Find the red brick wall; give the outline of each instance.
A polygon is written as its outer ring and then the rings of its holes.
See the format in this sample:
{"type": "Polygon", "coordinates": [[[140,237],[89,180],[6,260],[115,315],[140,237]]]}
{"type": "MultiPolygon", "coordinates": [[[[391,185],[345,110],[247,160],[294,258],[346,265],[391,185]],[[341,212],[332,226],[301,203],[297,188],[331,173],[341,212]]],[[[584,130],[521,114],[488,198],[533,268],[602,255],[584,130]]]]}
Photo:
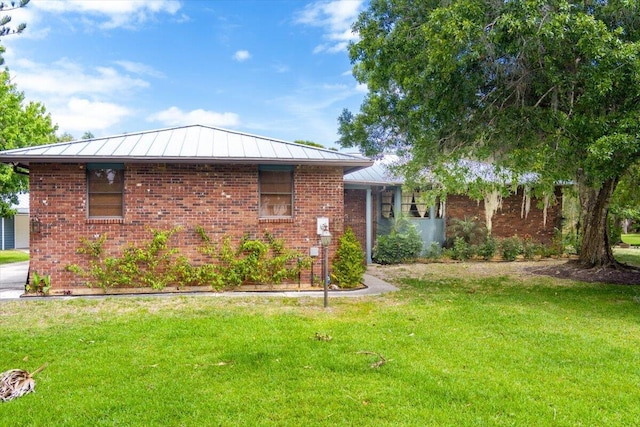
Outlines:
{"type": "Polygon", "coordinates": [[[86,218],[86,176],[84,164],[33,164],[30,171],[30,192],[31,214],[41,220],[41,234],[31,233],[31,271],[51,275],[53,287],[59,289],[81,284],[77,276],[65,270],[65,265],[84,262],[84,258],[75,253],[81,238],[93,239],[105,232],[108,236],[106,249],[114,254],[131,243],[150,240],[149,227],[164,230],[181,226],[181,231],[172,237],[172,243],[179,248],[181,253],[197,260],[201,255],[195,250],[202,240],[194,230],[201,225],[214,241],[229,235],[237,239],[246,233],[255,238],[261,238],[267,230],[276,237],[285,239],[287,248],[298,250],[307,255],[311,246],[319,245],[316,229],[316,217],[321,216],[329,217],[331,233],[335,236],[330,249],[330,257],[334,253],[337,240],[344,230],[343,188],[343,173],[341,168],[297,166],[294,173],[294,219],[267,220],[258,218],[258,165],[125,164],[124,220],[90,220],[86,218]]]}
{"type": "MultiPolygon", "coordinates": [[[[366,190],[360,189],[345,189],[344,194],[345,228],[350,226],[353,230],[357,238],[361,244],[362,249],[366,251],[366,190]]],[[[372,228],[373,236],[376,236],[377,222],[377,206],[378,208],[377,191],[372,191],[372,202],[373,206],[372,213],[372,228]]]]}
{"type": "Polygon", "coordinates": [[[344,194],[345,226],[345,228],[351,226],[364,251],[366,246],[366,190],[352,189],[345,189],[344,194]]]}
{"type": "MultiPolygon", "coordinates": [[[[538,200],[532,199],[529,213],[526,218],[521,218],[521,211],[523,195],[520,189],[518,193],[503,199],[502,206],[494,215],[492,221],[492,236],[499,238],[510,237],[516,235],[522,238],[529,236],[536,241],[547,244],[552,242],[556,229],[560,229],[562,217],[561,206],[561,193],[559,189],[556,195],[557,201],[555,205],[548,207],[546,225],[543,219],[543,210],[537,207],[538,200]]],[[[454,218],[462,219],[466,217],[475,218],[479,223],[485,224],[484,202],[477,202],[465,196],[448,195],[446,205],[446,215],[448,224],[454,218]]]]}

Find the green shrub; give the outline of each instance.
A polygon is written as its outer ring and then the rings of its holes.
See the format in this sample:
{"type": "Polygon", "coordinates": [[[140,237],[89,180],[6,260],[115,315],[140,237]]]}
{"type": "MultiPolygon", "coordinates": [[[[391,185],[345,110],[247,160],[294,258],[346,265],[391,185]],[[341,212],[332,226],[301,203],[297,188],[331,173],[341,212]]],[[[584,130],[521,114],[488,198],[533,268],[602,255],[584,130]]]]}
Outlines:
{"type": "Polygon", "coordinates": [[[541,245],[534,241],[529,237],[522,240],[522,255],[525,260],[530,260],[534,259],[534,257],[542,252],[541,245]]]}
{"type": "Polygon", "coordinates": [[[389,234],[387,235],[378,236],[372,255],[374,262],[381,264],[396,264],[406,262],[414,262],[422,250],[422,240],[414,225],[404,218],[397,218],[389,234]]]}
{"type": "Polygon", "coordinates": [[[456,238],[462,238],[468,245],[479,245],[484,242],[488,234],[488,232],[485,225],[476,221],[468,216],[463,219],[455,218],[451,219],[448,227],[448,231],[454,243],[456,238]]]}
{"type": "Polygon", "coordinates": [[[362,283],[363,276],[366,270],[366,266],[365,253],[362,249],[361,244],[356,237],[351,227],[348,227],[344,234],[340,237],[336,253],[333,260],[332,277],[332,281],[335,281],[340,287],[347,288],[352,288],[356,287],[362,283]]]}
{"type": "Polygon", "coordinates": [[[88,268],[73,264],[65,268],[85,279],[87,286],[97,286],[105,289],[113,287],[150,287],[158,290],[170,285],[185,286],[210,286],[216,290],[236,287],[245,283],[268,284],[278,284],[285,280],[297,277],[302,269],[310,265],[309,259],[301,256],[299,252],[285,249],[281,241],[266,233],[264,240],[252,239],[245,235],[235,249],[229,237],[224,238],[221,246],[218,250],[200,226],[194,230],[202,239],[202,245],[197,249],[209,258],[206,262],[196,265],[169,245],[171,237],[178,229],[164,231],[152,230],[153,238],[140,246],[128,245],[119,256],[106,256],[104,249],[107,235],[102,235],[93,241],[83,238],[77,252],[88,257],[88,268]]]}
{"type": "Polygon", "coordinates": [[[425,257],[432,260],[437,260],[441,258],[443,254],[443,251],[441,246],[439,242],[435,241],[430,244],[429,248],[425,251],[425,257]]]}
{"type": "Polygon", "coordinates": [[[608,223],[609,241],[610,245],[616,245],[622,242],[622,231],[623,231],[622,227],[613,215],[609,215],[608,219],[608,223]]]}
{"type": "Polygon", "coordinates": [[[478,246],[477,250],[477,254],[485,260],[491,260],[496,254],[498,250],[498,241],[492,236],[488,236],[482,244],[478,246]]]}
{"type": "Polygon", "coordinates": [[[507,261],[514,261],[522,252],[522,244],[520,240],[517,236],[507,238],[503,239],[500,243],[500,252],[503,259],[507,261]]]}
{"type": "Polygon", "coordinates": [[[51,279],[50,275],[41,275],[36,271],[34,271],[31,278],[31,281],[25,285],[25,291],[28,293],[33,293],[47,295],[51,287],[51,279]]]}
{"type": "Polygon", "coordinates": [[[453,246],[449,249],[447,253],[452,259],[457,260],[467,260],[471,258],[475,255],[476,250],[474,246],[470,244],[462,237],[458,235],[453,242],[453,246]]]}

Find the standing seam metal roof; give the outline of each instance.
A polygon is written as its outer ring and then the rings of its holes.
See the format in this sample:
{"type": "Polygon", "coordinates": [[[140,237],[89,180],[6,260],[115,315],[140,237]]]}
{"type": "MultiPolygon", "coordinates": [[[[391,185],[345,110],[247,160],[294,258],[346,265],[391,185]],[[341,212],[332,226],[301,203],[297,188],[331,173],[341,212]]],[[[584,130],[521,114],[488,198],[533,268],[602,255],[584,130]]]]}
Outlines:
{"type": "Polygon", "coordinates": [[[172,162],[195,163],[256,163],[279,164],[309,164],[343,166],[347,172],[369,166],[374,163],[365,157],[328,150],[275,139],[207,126],[194,125],[120,135],[21,148],[0,152],[0,162],[28,165],[31,162],[83,162],[87,161],[116,162],[172,162]]]}

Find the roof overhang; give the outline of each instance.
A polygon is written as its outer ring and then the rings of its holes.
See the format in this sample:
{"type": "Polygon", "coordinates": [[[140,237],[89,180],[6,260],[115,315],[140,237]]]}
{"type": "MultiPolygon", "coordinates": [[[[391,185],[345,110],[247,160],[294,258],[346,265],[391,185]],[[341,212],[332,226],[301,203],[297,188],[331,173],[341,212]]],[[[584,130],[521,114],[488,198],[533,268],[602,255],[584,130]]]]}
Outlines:
{"type": "Polygon", "coordinates": [[[173,157],[107,157],[85,156],[23,156],[0,153],[0,162],[19,168],[28,169],[32,163],[73,163],[77,164],[96,163],[154,163],[177,164],[226,164],[275,165],[289,165],[295,166],[299,165],[331,167],[341,167],[345,174],[357,171],[372,166],[374,162],[368,159],[343,161],[344,160],[291,159],[291,160],[260,158],[195,158],[173,157]]]}

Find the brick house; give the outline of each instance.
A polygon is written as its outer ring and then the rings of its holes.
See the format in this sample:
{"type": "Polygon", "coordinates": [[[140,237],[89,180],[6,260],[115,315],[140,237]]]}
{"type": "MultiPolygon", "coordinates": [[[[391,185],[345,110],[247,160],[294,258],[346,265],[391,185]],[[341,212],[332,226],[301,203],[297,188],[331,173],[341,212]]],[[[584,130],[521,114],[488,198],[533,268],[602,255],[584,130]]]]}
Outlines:
{"type": "MultiPolygon", "coordinates": [[[[438,201],[432,206],[422,205],[419,192],[403,188],[404,178],[394,176],[383,160],[369,167],[350,172],[345,175],[345,194],[344,199],[345,225],[351,226],[366,250],[368,262],[371,262],[372,249],[375,242],[375,236],[388,233],[394,218],[401,214],[415,225],[422,238],[424,248],[428,248],[432,242],[444,243],[447,236],[447,226],[453,218],[472,218],[482,224],[485,220],[485,201],[478,202],[464,195],[448,195],[446,201],[438,201]]],[[[538,206],[540,201],[526,198],[523,187],[519,187],[516,192],[501,200],[499,208],[492,217],[492,235],[497,238],[517,236],[523,238],[527,236],[540,243],[550,244],[562,225],[562,204],[558,202],[543,209],[538,206]]],[[[555,196],[557,201],[562,200],[562,191],[558,186],[555,196]]],[[[483,176],[486,180],[491,177],[483,176]]]]}
{"type": "MultiPolygon", "coordinates": [[[[285,241],[288,248],[308,254],[311,247],[318,246],[318,218],[328,222],[331,233],[339,237],[344,231],[344,174],[371,165],[371,161],[363,157],[205,126],[188,126],[10,150],[0,153],[0,161],[28,170],[30,179],[30,210],[32,226],[30,271],[51,275],[52,288],[80,286],[77,276],[65,270],[66,265],[81,262],[76,252],[81,238],[90,239],[107,233],[109,250],[126,247],[131,242],[149,239],[149,228],[168,229],[179,227],[183,232],[176,234],[174,244],[184,255],[197,257],[198,236],[194,229],[201,226],[213,239],[228,236],[238,239],[243,235],[260,236],[266,231],[285,241]]],[[[337,239],[333,239],[329,253],[334,253],[337,239]]]]}
{"type": "MultiPolygon", "coordinates": [[[[198,259],[197,248],[201,238],[194,230],[200,226],[217,241],[228,235],[239,240],[245,233],[256,238],[266,232],[284,240],[288,248],[307,254],[319,246],[318,231],[320,221],[327,221],[334,238],[329,251],[333,256],[340,236],[347,226],[353,228],[370,261],[376,236],[388,232],[392,218],[400,212],[417,226],[426,248],[433,242],[445,242],[447,222],[454,218],[475,217],[484,219],[484,205],[464,196],[451,196],[433,206],[422,206],[416,192],[403,190],[403,180],[391,175],[384,165],[359,156],[205,126],[187,126],[24,148],[0,152],[0,161],[29,171],[30,182],[31,256],[30,271],[51,275],[54,292],[81,285],[77,276],[65,269],[65,265],[83,262],[76,252],[80,239],[93,239],[105,234],[109,237],[107,250],[117,252],[132,242],[149,240],[149,228],[164,230],[179,227],[183,231],[172,238],[174,245],[186,256],[198,259]]],[[[546,215],[531,202],[532,207],[526,216],[522,215],[523,194],[515,194],[502,200],[502,208],[493,216],[493,235],[497,237],[528,236],[549,244],[561,220],[560,204],[548,208],[546,215]]]]}

